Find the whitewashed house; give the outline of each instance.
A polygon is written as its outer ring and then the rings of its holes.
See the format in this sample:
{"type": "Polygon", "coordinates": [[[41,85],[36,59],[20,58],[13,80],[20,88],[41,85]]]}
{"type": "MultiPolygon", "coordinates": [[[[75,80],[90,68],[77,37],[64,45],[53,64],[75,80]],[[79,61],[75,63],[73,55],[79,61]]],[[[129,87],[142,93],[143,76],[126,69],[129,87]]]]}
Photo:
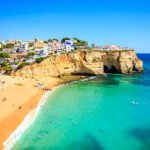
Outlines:
{"type": "Polygon", "coordinates": [[[3,48],[2,51],[4,53],[9,53],[7,54],[12,53],[12,49],[10,48],[3,48]]]}
{"type": "Polygon", "coordinates": [[[63,44],[59,41],[54,41],[56,40],[53,41],[48,43],[48,45],[47,50],[49,54],[61,53],[62,52],[64,48],[63,44]]]}
{"type": "Polygon", "coordinates": [[[64,50],[66,51],[70,51],[74,50],[74,46],[73,45],[74,41],[72,40],[65,40],[64,45],[64,50]]]}
{"type": "Polygon", "coordinates": [[[2,45],[6,45],[6,41],[0,41],[0,42],[2,45]]]}
{"type": "Polygon", "coordinates": [[[39,57],[47,57],[49,54],[48,47],[46,46],[44,46],[39,55],[39,57]]]}
{"type": "Polygon", "coordinates": [[[28,51],[28,42],[20,42],[22,43],[18,43],[14,45],[14,51],[16,51],[18,53],[23,53],[27,51],[28,51]]]}
{"type": "Polygon", "coordinates": [[[27,51],[28,49],[28,43],[26,42],[22,42],[19,46],[19,52],[22,53],[27,51]]]}
{"type": "Polygon", "coordinates": [[[112,45],[106,45],[101,47],[103,48],[101,49],[106,50],[120,50],[122,48],[120,46],[112,45]]]}
{"type": "Polygon", "coordinates": [[[58,54],[63,52],[64,51],[68,51],[66,52],[74,50],[74,46],[73,45],[74,41],[72,40],[67,40],[63,43],[59,42],[61,41],[56,41],[54,40],[48,43],[48,53],[51,54],[58,54]]]}

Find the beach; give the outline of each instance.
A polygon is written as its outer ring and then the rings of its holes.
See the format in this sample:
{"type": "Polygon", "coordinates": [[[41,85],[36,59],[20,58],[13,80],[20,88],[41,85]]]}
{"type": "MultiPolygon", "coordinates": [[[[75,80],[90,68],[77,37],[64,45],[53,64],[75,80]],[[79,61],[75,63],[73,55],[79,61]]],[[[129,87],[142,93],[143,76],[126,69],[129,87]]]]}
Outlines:
{"type": "Polygon", "coordinates": [[[1,149],[3,143],[18,126],[23,120],[28,113],[30,111],[36,108],[36,107],[42,96],[45,92],[47,90],[51,90],[55,87],[61,84],[61,80],[56,78],[40,78],[36,79],[36,78],[31,79],[19,77],[14,77],[2,75],[0,75],[0,83],[1,81],[0,88],[0,136],[1,134],[0,141],[0,147],[1,149]]]}
{"type": "Polygon", "coordinates": [[[22,135],[19,137],[17,141],[13,138],[15,142],[12,147],[7,148],[7,150],[39,149],[70,150],[100,149],[111,150],[137,150],[141,149],[145,150],[149,150],[150,145],[149,141],[150,121],[149,117],[150,111],[150,107],[149,94],[147,94],[150,90],[150,84],[149,80],[150,70],[150,66],[149,55],[138,55],[145,63],[145,72],[141,74],[108,74],[104,76],[83,80],[62,86],[53,91],[41,108],[34,122],[28,128],[25,132],[17,132],[22,135]]]}
{"type": "Polygon", "coordinates": [[[70,81],[79,79],[81,77],[62,78],[64,79],[57,78],[45,77],[39,78],[41,77],[35,78],[37,77],[31,78],[15,77],[3,75],[0,75],[0,126],[0,149],[2,149],[4,141],[8,140],[7,139],[21,123],[29,112],[34,110],[41,99],[42,95],[47,91],[50,91],[62,84],[70,81]]]}

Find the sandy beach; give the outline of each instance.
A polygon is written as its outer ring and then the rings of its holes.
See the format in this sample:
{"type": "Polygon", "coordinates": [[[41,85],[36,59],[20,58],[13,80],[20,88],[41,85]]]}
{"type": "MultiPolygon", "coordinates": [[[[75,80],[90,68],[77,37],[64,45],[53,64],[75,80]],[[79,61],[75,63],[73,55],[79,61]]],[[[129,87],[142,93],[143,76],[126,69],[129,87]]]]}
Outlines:
{"type": "Polygon", "coordinates": [[[84,77],[67,77],[62,79],[56,78],[46,77],[42,78],[38,77],[38,78],[35,77],[31,79],[32,78],[15,77],[3,75],[0,75],[0,136],[0,149],[4,148],[3,147],[3,144],[7,139],[15,130],[22,122],[28,113],[36,108],[42,96],[46,91],[51,90],[64,83],[76,80],[83,78],[84,77]]]}
{"type": "Polygon", "coordinates": [[[50,90],[54,88],[62,83],[61,79],[46,77],[48,78],[41,78],[35,79],[37,78],[30,79],[19,77],[13,77],[2,75],[0,75],[0,136],[0,149],[2,149],[3,142],[7,139],[10,135],[21,123],[30,110],[31,111],[32,110],[36,107],[42,96],[46,91],[46,90],[50,90]]]}

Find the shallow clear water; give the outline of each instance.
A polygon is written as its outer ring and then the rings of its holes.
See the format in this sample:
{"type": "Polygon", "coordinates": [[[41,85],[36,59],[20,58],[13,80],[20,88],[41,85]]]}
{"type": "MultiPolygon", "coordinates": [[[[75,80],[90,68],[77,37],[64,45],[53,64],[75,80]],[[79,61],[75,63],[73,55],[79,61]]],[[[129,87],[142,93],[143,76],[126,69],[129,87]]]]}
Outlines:
{"type": "Polygon", "coordinates": [[[142,74],[110,75],[107,77],[101,77],[87,81],[82,81],[67,85],[60,88],[50,96],[48,100],[43,107],[39,115],[35,121],[21,137],[19,141],[15,145],[13,150],[27,150],[25,149],[34,150],[150,150],[150,59],[150,55],[139,55],[144,61],[145,72],[142,74]],[[138,104],[133,104],[132,101],[138,102],[138,104]]]}

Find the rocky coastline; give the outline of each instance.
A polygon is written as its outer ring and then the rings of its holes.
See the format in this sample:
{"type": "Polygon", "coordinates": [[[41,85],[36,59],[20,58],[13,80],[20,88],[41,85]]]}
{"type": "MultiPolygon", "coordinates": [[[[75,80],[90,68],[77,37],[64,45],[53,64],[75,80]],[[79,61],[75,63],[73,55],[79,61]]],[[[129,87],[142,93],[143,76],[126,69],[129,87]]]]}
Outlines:
{"type": "Polygon", "coordinates": [[[114,50],[110,51],[94,50],[89,51],[85,50],[81,51],[78,51],[66,53],[63,54],[50,56],[40,63],[41,64],[35,63],[33,64],[25,67],[19,70],[15,71],[12,72],[12,75],[16,76],[31,77],[35,76],[40,77],[61,77],[67,75],[87,75],[85,76],[92,75],[98,75],[96,76],[102,75],[106,73],[126,73],[143,72],[143,62],[137,56],[134,50],[114,50]]]}

